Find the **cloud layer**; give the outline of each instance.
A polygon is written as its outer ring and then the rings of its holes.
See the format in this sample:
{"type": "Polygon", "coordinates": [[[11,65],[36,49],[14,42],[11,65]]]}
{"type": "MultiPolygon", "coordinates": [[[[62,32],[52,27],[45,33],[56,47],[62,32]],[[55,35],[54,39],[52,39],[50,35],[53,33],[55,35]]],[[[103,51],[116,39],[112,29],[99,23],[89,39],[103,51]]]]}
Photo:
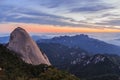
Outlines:
{"type": "Polygon", "coordinates": [[[66,26],[77,27],[102,28],[115,28],[119,29],[120,27],[120,4],[119,0],[98,0],[11,0],[0,0],[0,23],[25,23],[40,24],[58,26],[66,26]]]}

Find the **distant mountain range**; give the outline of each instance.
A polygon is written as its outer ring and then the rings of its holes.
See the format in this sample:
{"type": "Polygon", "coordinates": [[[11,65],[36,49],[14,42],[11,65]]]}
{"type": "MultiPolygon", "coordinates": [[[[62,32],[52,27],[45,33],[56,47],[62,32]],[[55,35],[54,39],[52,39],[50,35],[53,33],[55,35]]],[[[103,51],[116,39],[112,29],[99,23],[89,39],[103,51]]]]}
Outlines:
{"type": "Polygon", "coordinates": [[[118,80],[118,78],[120,74],[120,56],[111,54],[94,54],[90,55],[92,54],[87,52],[86,51],[79,48],[73,47],[75,48],[73,48],[56,43],[38,43],[38,46],[42,49],[40,50],[44,52],[42,53],[46,53],[47,57],[48,56],[51,63],[54,66],[60,69],[65,70],[71,73],[77,75],[75,76],[79,77],[84,80],[84,79],[87,80],[118,80]]]}
{"type": "Polygon", "coordinates": [[[115,45],[109,44],[105,42],[95,39],[83,34],[79,35],[73,36],[65,36],[55,37],[51,39],[41,39],[37,41],[38,46],[42,49],[40,50],[47,55],[51,63],[54,66],[60,69],[65,70],[66,70],[71,73],[77,75],[75,76],[79,77],[84,80],[120,80],[118,79],[120,76],[120,56],[118,55],[120,52],[120,47],[115,45]]]}
{"type": "Polygon", "coordinates": [[[112,44],[107,43],[103,41],[97,39],[91,38],[89,36],[82,34],[81,35],[71,36],[65,36],[55,37],[51,39],[41,39],[36,42],[38,43],[42,43],[40,42],[45,43],[58,43],[64,45],[68,47],[73,47],[80,48],[90,53],[97,54],[95,53],[105,54],[103,53],[112,54],[120,54],[120,47],[112,44]]]}

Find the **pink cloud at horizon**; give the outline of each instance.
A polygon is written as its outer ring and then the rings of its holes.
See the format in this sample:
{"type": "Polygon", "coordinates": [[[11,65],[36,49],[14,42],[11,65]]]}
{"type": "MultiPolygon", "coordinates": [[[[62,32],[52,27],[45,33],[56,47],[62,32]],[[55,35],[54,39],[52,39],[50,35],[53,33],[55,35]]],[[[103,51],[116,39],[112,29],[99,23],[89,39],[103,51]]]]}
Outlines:
{"type": "Polygon", "coordinates": [[[0,24],[1,30],[0,28],[0,33],[9,33],[15,29],[17,27],[21,27],[28,31],[30,33],[67,33],[74,32],[78,33],[83,32],[120,32],[120,30],[118,29],[103,28],[88,28],[76,27],[62,26],[57,26],[47,25],[33,24],[19,23],[5,23],[7,24],[3,23],[5,24],[0,24]]]}

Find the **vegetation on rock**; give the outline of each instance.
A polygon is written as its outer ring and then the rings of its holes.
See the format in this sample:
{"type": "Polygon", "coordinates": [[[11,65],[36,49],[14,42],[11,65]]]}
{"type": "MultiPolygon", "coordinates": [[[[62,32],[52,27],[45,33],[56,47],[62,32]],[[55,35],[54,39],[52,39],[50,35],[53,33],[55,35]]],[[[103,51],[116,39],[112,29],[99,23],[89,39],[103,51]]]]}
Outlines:
{"type": "Polygon", "coordinates": [[[0,46],[0,69],[1,67],[0,74],[0,80],[79,80],[79,79],[75,77],[75,76],[63,71],[61,71],[51,66],[48,66],[44,64],[38,65],[34,66],[36,65],[27,64],[20,59],[19,56],[16,55],[15,52],[8,50],[5,46],[1,45],[0,46]]]}

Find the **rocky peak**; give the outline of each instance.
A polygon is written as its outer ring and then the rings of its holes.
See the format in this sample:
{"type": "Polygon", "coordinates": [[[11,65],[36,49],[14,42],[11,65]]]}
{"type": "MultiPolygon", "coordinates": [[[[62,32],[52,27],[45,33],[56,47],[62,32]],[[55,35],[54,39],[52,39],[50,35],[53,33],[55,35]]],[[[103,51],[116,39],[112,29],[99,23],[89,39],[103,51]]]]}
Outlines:
{"type": "Polygon", "coordinates": [[[103,55],[98,54],[90,58],[90,60],[91,62],[97,64],[95,63],[103,62],[104,62],[104,61],[107,57],[103,55]]]}
{"type": "Polygon", "coordinates": [[[18,55],[27,63],[35,65],[44,64],[50,65],[50,63],[46,55],[41,52],[37,45],[29,35],[27,32],[27,31],[20,27],[17,28],[11,33],[9,43],[7,47],[8,47],[8,49],[12,50],[18,54],[16,55],[18,55]]]}

